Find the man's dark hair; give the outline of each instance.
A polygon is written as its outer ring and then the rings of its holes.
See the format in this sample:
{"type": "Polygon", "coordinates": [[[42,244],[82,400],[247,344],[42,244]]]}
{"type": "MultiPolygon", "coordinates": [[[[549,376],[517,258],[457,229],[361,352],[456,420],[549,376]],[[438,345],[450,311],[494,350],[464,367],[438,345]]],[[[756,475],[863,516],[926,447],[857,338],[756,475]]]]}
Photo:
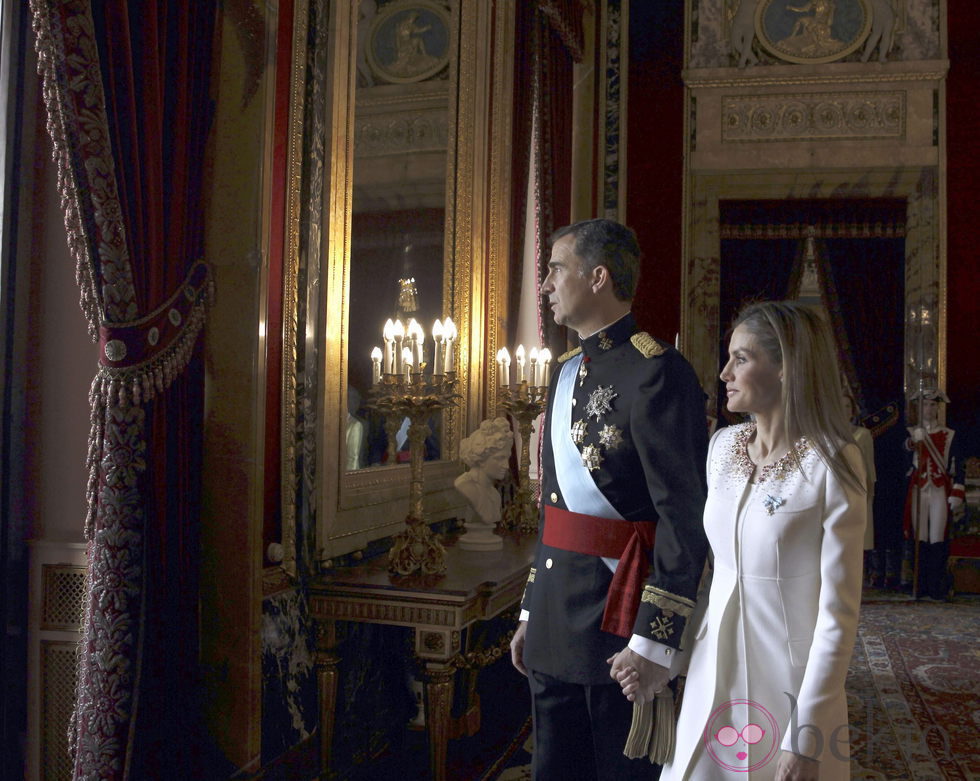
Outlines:
{"type": "Polygon", "coordinates": [[[601,264],[608,269],[616,298],[623,301],[631,301],[635,294],[640,270],[640,250],[636,236],[633,230],[617,222],[601,218],[597,218],[574,223],[556,230],[550,238],[551,245],[568,234],[575,237],[574,251],[581,258],[584,272],[588,272],[601,264]]]}

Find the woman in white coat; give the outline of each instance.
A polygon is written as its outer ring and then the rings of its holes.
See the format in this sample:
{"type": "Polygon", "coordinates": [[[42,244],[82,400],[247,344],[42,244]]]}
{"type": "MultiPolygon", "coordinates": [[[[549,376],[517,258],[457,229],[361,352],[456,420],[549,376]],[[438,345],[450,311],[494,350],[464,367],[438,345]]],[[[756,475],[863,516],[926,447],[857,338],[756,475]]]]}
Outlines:
{"type": "MultiPolygon", "coordinates": [[[[748,306],[736,320],[723,373],[730,411],[751,414],[753,422],[720,429],[712,438],[708,460],[708,493],[704,521],[715,562],[705,615],[697,623],[672,759],[664,767],[661,779],[776,779],[782,781],[849,779],[849,744],[844,683],[856,633],[861,593],[863,538],[867,510],[864,467],[843,408],[831,336],[817,312],[795,302],[763,302],[748,306]]],[[[620,681],[628,698],[647,698],[626,674],[620,681]]]]}

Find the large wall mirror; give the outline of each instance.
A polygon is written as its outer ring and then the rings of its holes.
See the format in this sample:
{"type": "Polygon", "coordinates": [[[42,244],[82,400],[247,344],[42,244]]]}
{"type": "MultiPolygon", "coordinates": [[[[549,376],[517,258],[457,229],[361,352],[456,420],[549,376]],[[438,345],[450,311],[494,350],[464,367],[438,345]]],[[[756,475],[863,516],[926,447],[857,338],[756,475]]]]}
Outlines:
{"type": "Polygon", "coordinates": [[[479,0],[311,0],[294,34],[306,46],[295,46],[290,137],[283,392],[283,538],[287,570],[296,540],[321,562],[365,547],[369,542],[399,532],[407,512],[410,474],[404,421],[388,420],[371,408],[372,348],[381,345],[385,320],[417,321],[430,341],[434,320],[451,317],[458,329],[457,362],[460,405],[433,415],[425,450],[425,511],[432,522],[460,514],[462,501],[451,484],[461,470],[458,458],[459,439],[480,421],[485,406],[482,355],[495,348],[498,295],[492,255],[507,251],[508,206],[497,173],[509,164],[508,41],[513,41],[513,15],[479,0]]]}

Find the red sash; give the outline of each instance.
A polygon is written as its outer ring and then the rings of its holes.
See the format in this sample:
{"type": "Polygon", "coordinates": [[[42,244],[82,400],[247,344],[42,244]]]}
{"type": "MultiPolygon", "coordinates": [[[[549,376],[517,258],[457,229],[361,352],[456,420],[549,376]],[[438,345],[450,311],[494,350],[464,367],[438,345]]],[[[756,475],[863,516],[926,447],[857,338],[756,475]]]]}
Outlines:
{"type": "Polygon", "coordinates": [[[601,629],[625,638],[631,635],[649,565],[648,551],[652,549],[655,537],[656,522],[635,522],[591,516],[572,512],[546,504],[544,533],[542,540],[545,545],[572,552],[620,560],[609,588],[601,629]]]}

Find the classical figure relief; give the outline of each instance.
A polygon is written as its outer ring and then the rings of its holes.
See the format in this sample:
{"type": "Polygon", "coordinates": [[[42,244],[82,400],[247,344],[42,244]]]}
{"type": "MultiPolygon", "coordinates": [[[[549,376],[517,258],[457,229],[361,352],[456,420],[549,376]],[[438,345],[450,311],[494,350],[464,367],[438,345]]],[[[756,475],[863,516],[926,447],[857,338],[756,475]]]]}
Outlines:
{"type": "Polygon", "coordinates": [[[787,9],[796,13],[805,14],[795,22],[790,36],[778,42],[787,52],[793,52],[803,56],[820,57],[840,50],[842,43],[833,37],[832,28],[836,3],[831,0],[812,0],[801,6],[787,5],[787,9]]]}
{"type": "Polygon", "coordinates": [[[423,34],[431,30],[431,26],[419,22],[419,12],[413,10],[397,23],[395,31],[396,60],[389,66],[392,73],[401,76],[411,76],[430,68],[439,61],[427,52],[423,34]]]}
{"type": "MultiPolygon", "coordinates": [[[[372,15],[366,49],[367,60],[375,82],[409,83],[427,80],[444,71],[448,63],[450,39],[450,13],[445,5],[435,0],[398,0],[383,6],[372,15]]],[[[377,2],[361,9],[365,17],[377,8],[377,2]]]]}
{"type": "Polygon", "coordinates": [[[863,63],[869,61],[876,46],[878,47],[878,58],[879,62],[886,62],[888,54],[894,44],[894,37],[896,21],[896,15],[892,0],[870,0],[873,11],[872,29],[864,48],[861,59],[863,63]]]}
{"type": "Polygon", "coordinates": [[[767,51],[782,60],[789,62],[815,64],[840,60],[857,51],[865,41],[872,27],[872,11],[871,0],[807,0],[800,2],[781,0],[758,0],[755,15],[755,29],[760,45],[767,51]]]}
{"type": "Polygon", "coordinates": [[[731,44],[732,52],[737,58],[739,68],[758,63],[759,60],[752,47],[755,36],[755,17],[758,0],[741,0],[732,18],[731,33],[731,44]]]}

